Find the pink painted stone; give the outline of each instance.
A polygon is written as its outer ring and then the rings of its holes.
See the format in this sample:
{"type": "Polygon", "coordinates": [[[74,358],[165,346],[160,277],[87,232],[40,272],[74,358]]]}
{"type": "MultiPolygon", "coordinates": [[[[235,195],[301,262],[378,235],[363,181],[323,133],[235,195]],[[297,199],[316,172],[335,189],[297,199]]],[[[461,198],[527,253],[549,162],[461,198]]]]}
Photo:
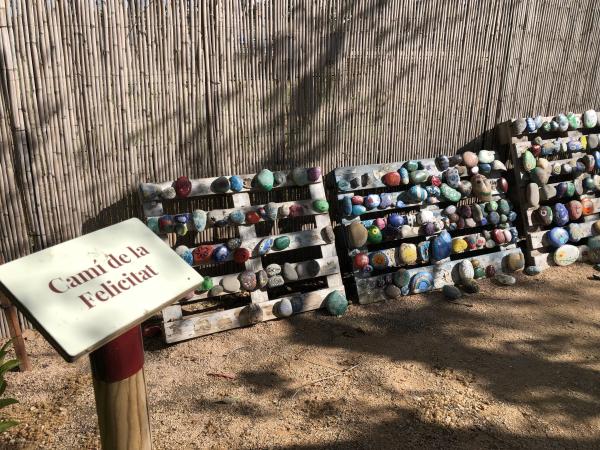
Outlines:
{"type": "Polygon", "coordinates": [[[502,229],[495,229],[491,232],[492,238],[498,245],[502,244],[506,242],[506,237],[502,229]]]}
{"type": "Polygon", "coordinates": [[[351,198],[352,205],[362,205],[364,202],[364,198],[361,196],[356,195],[351,198]]]}
{"type": "Polygon", "coordinates": [[[185,198],[189,196],[191,192],[192,186],[191,182],[188,177],[184,176],[180,176],[174,183],[174,187],[177,197],[181,198],[185,198]]]}
{"type": "Polygon", "coordinates": [[[320,167],[316,166],[318,167],[313,167],[308,169],[307,172],[307,176],[309,181],[314,183],[314,182],[318,181],[321,176],[322,172],[320,167]]]}
{"type": "Polygon", "coordinates": [[[381,230],[383,230],[386,226],[387,223],[386,222],[385,218],[376,218],[373,223],[376,226],[381,230]]]}

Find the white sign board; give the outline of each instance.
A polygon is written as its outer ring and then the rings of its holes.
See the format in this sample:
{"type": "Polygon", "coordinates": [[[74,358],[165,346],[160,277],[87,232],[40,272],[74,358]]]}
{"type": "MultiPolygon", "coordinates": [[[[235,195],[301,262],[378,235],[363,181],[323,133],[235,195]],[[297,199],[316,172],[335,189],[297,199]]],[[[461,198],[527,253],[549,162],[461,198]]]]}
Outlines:
{"type": "Polygon", "coordinates": [[[70,361],[90,352],[121,334],[198,286],[203,281],[202,277],[138,219],[131,219],[44,250],[0,266],[0,282],[6,292],[64,358],[70,361]]]}

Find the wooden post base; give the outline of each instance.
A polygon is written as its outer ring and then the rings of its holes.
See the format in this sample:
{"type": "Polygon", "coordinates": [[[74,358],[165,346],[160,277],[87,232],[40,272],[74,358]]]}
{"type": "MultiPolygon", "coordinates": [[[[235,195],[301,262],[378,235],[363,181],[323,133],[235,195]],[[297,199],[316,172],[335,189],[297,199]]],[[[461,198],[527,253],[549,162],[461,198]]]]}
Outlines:
{"type": "Polygon", "coordinates": [[[141,328],[137,326],[94,352],[90,355],[96,404],[102,447],[106,450],[148,450],[152,448],[147,402],[145,381],[143,369],[143,348],[141,334],[141,328]]]}

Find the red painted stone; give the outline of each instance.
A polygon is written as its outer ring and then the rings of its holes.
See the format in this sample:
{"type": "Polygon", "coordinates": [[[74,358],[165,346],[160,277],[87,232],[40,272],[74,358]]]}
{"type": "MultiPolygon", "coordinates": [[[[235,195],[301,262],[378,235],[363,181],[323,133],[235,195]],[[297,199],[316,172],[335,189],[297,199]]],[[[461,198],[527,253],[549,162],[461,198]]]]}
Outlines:
{"type": "Polygon", "coordinates": [[[506,237],[502,229],[495,229],[491,231],[492,238],[498,245],[502,244],[506,242],[506,237]]]}
{"type": "Polygon", "coordinates": [[[397,172],[389,172],[384,175],[382,179],[383,183],[387,186],[398,186],[400,185],[401,179],[400,174],[397,172]]]}
{"type": "Polygon", "coordinates": [[[249,259],[251,255],[250,251],[246,248],[240,247],[241,248],[237,248],[234,252],[233,258],[236,263],[241,264],[245,262],[249,259]]]}
{"type": "Polygon", "coordinates": [[[488,265],[485,270],[486,276],[486,277],[491,278],[493,278],[496,274],[496,270],[495,266],[492,265],[488,265]]]}
{"type": "Polygon", "coordinates": [[[250,211],[246,213],[245,217],[248,224],[255,224],[259,222],[261,218],[259,214],[255,211],[250,211]]]}
{"type": "Polygon", "coordinates": [[[497,189],[502,192],[505,193],[507,193],[509,187],[508,184],[507,180],[504,178],[502,177],[498,179],[497,184],[497,189]]]}
{"type": "Polygon", "coordinates": [[[541,146],[537,144],[533,144],[530,150],[534,157],[539,157],[541,154],[541,146]]]}
{"type": "Polygon", "coordinates": [[[298,217],[303,215],[303,209],[302,205],[298,204],[294,204],[289,207],[289,216],[292,217],[298,217]]]}
{"type": "Polygon", "coordinates": [[[365,253],[359,253],[354,256],[354,260],[353,260],[355,268],[361,270],[363,270],[369,263],[369,258],[367,254],[365,253]]]}
{"type": "Polygon", "coordinates": [[[211,261],[211,256],[215,246],[206,244],[208,245],[202,245],[194,249],[192,252],[194,264],[198,264],[207,263],[211,261]]]}
{"type": "Polygon", "coordinates": [[[191,192],[192,186],[191,182],[187,176],[181,176],[176,180],[174,184],[174,188],[176,192],[177,197],[181,198],[185,198],[189,196],[191,192]]]}
{"type": "Polygon", "coordinates": [[[585,199],[581,199],[582,210],[582,214],[585,216],[590,215],[594,213],[594,205],[591,199],[587,198],[583,198],[585,199]]]}
{"type": "Polygon", "coordinates": [[[440,187],[442,183],[442,181],[440,177],[436,176],[432,176],[431,175],[430,180],[431,185],[438,187],[440,187]]]}
{"type": "Polygon", "coordinates": [[[352,205],[362,205],[364,202],[364,198],[361,196],[356,195],[351,198],[352,205]]]}

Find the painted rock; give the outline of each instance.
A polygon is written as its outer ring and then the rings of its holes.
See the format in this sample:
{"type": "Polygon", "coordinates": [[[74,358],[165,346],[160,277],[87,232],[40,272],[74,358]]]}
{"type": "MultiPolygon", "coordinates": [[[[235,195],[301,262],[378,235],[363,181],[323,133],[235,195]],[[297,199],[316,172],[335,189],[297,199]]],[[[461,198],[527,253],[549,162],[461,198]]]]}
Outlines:
{"type": "Polygon", "coordinates": [[[342,316],[347,311],[348,307],[348,302],[346,298],[343,294],[336,290],[330,292],[325,299],[325,305],[329,313],[334,316],[342,316]]]}
{"type": "Polygon", "coordinates": [[[481,175],[475,175],[471,178],[471,182],[473,186],[473,194],[477,197],[479,201],[487,201],[491,200],[491,186],[489,180],[485,176],[481,175]]]}
{"type": "Polygon", "coordinates": [[[287,248],[288,246],[289,248],[290,242],[291,242],[289,237],[284,235],[285,236],[280,236],[274,240],[274,248],[278,250],[282,250],[287,248]]]}
{"type": "Polygon", "coordinates": [[[592,226],[592,231],[593,231],[595,235],[600,235],[600,220],[598,220],[594,222],[592,226]]]}
{"type": "Polygon", "coordinates": [[[590,215],[594,213],[594,205],[593,201],[589,198],[584,198],[580,201],[582,208],[582,215],[586,216],[590,215]]]}
{"type": "Polygon", "coordinates": [[[262,189],[266,191],[270,191],[273,189],[274,181],[274,175],[270,170],[266,169],[262,169],[256,176],[256,184],[262,189]]]}
{"type": "Polygon", "coordinates": [[[521,156],[521,161],[523,169],[523,171],[528,172],[532,170],[536,167],[536,160],[533,154],[528,150],[526,150],[521,156]]]}
{"type": "Polygon", "coordinates": [[[478,158],[476,154],[470,151],[467,151],[462,154],[463,163],[467,168],[471,168],[476,167],[479,161],[478,158]]]}
{"type": "Polygon", "coordinates": [[[549,244],[554,247],[557,248],[567,243],[569,239],[569,235],[567,231],[563,228],[559,227],[555,227],[546,233],[546,237],[549,244]]]}
{"type": "Polygon", "coordinates": [[[530,117],[526,118],[526,131],[530,133],[532,133],[536,131],[537,129],[536,124],[534,118],[530,117]]]}
{"type": "Polygon", "coordinates": [[[329,208],[329,203],[324,199],[318,199],[314,201],[313,201],[312,205],[313,209],[319,213],[324,213],[328,212],[329,208]]]}
{"type": "Polygon", "coordinates": [[[393,284],[390,284],[385,287],[384,292],[385,296],[389,299],[393,299],[398,298],[402,295],[402,290],[393,284]]]}
{"type": "Polygon", "coordinates": [[[563,132],[567,131],[569,127],[569,122],[566,116],[562,113],[557,116],[554,119],[558,125],[558,130],[559,130],[563,132]]]}
{"type": "Polygon", "coordinates": [[[351,197],[351,203],[354,205],[363,205],[364,203],[364,197],[357,195],[355,195],[351,197]]]}
{"type": "Polygon", "coordinates": [[[364,198],[364,206],[368,209],[372,209],[377,208],[380,204],[380,196],[377,194],[370,194],[364,198]]]}
{"type": "Polygon", "coordinates": [[[366,269],[370,262],[369,257],[366,253],[361,252],[354,255],[353,259],[353,263],[354,267],[358,270],[362,270],[366,269]]]}
{"type": "Polygon", "coordinates": [[[553,208],[554,224],[558,226],[562,226],[569,222],[569,214],[567,209],[564,204],[560,203],[556,203],[553,208]]]}
{"type": "Polygon", "coordinates": [[[457,211],[460,216],[464,218],[468,218],[472,217],[472,210],[470,206],[468,205],[460,205],[462,206],[458,207],[457,211]]]}
{"type": "Polygon", "coordinates": [[[488,265],[485,269],[485,273],[486,277],[491,278],[493,278],[496,274],[496,269],[494,265],[488,265]]]}
{"type": "Polygon", "coordinates": [[[379,209],[384,209],[389,208],[392,204],[392,195],[389,193],[383,193],[379,195],[380,199],[379,209]]]}
{"type": "Polygon", "coordinates": [[[382,235],[380,228],[375,225],[373,225],[368,228],[367,233],[367,241],[372,244],[376,244],[381,242],[383,238],[382,235]]]}
{"type": "Polygon", "coordinates": [[[413,171],[418,170],[420,165],[418,161],[412,160],[408,160],[410,161],[405,162],[403,166],[404,167],[405,167],[408,172],[412,172],[413,171]]]}
{"type": "Polygon", "coordinates": [[[567,119],[569,123],[569,127],[574,130],[580,128],[581,126],[581,121],[574,113],[570,112],[567,115],[567,119]]]}
{"type": "Polygon", "coordinates": [[[539,158],[536,163],[536,166],[541,168],[545,170],[545,171],[549,171],[552,169],[548,160],[544,158],[539,158]]]}
{"type": "Polygon", "coordinates": [[[461,180],[461,181],[457,189],[459,193],[460,193],[462,197],[468,197],[471,195],[472,191],[472,185],[470,181],[466,180],[461,180]]]}
{"type": "MultiPolygon", "coordinates": [[[[569,188],[567,182],[562,182],[557,184],[554,190],[555,194],[557,198],[562,198],[566,196],[569,188]]],[[[545,195],[544,198],[552,198],[552,196],[549,196],[545,195]]],[[[552,189],[552,187],[550,187],[550,192],[552,189]]]]}
{"type": "Polygon", "coordinates": [[[484,268],[482,267],[478,267],[474,269],[474,278],[477,279],[485,278],[486,277],[486,273],[484,268]]]}
{"type": "Polygon", "coordinates": [[[358,216],[365,213],[367,211],[366,207],[361,204],[356,204],[352,206],[351,210],[351,214],[355,216],[358,216]]]}
{"type": "Polygon", "coordinates": [[[174,220],[173,216],[169,215],[162,215],[158,220],[158,224],[159,230],[163,233],[170,233],[174,232],[175,223],[174,220]]]}
{"type": "Polygon", "coordinates": [[[198,231],[200,232],[204,230],[206,226],[207,222],[207,214],[205,211],[201,210],[194,210],[192,214],[192,219],[194,224],[194,228],[198,231]]]}
{"type": "Polygon", "coordinates": [[[234,276],[224,276],[226,277],[222,278],[220,283],[223,287],[225,291],[231,293],[238,292],[240,289],[241,285],[239,280],[238,277],[234,276]]]}
{"type": "Polygon", "coordinates": [[[417,272],[412,278],[410,282],[410,291],[413,293],[420,293],[427,292],[433,289],[433,275],[428,272],[417,272]]]}
{"type": "Polygon", "coordinates": [[[494,242],[499,245],[503,244],[506,242],[506,238],[503,232],[503,230],[499,229],[495,229],[491,231],[491,236],[494,242]]]}
{"type": "Polygon", "coordinates": [[[281,274],[282,269],[280,265],[275,263],[273,263],[268,265],[265,269],[268,276],[268,277],[272,277],[281,274]]]}
{"type": "Polygon", "coordinates": [[[399,288],[403,289],[408,288],[411,278],[410,273],[405,269],[400,269],[394,273],[392,277],[392,278],[394,285],[395,285],[399,288]]]}
{"type": "Polygon", "coordinates": [[[233,257],[234,261],[239,264],[243,264],[245,262],[250,258],[251,254],[250,250],[246,248],[241,247],[234,250],[233,257]]]}
{"type": "Polygon", "coordinates": [[[378,251],[370,254],[369,258],[370,264],[373,268],[377,270],[381,270],[385,269],[390,266],[390,261],[387,255],[382,251],[378,251]]]}
{"type": "Polygon", "coordinates": [[[351,248],[358,248],[362,247],[366,244],[368,237],[368,232],[366,228],[359,222],[353,222],[348,228],[348,234],[349,244],[351,248]]]}
{"type": "Polygon", "coordinates": [[[273,238],[269,237],[261,240],[258,245],[257,250],[257,255],[262,256],[266,254],[270,251],[272,247],[274,242],[273,238]]]}
{"type": "Polygon", "coordinates": [[[185,262],[191,266],[194,262],[194,260],[192,252],[188,247],[184,245],[179,245],[175,250],[175,251],[185,262]]]}
{"type": "Polygon", "coordinates": [[[527,125],[526,120],[523,118],[519,118],[515,120],[514,120],[511,125],[511,130],[514,136],[515,135],[520,135],[524,133],[526,129],[527,125]]]}
{"type": "Polygon", "coordinates": [[[484,174],[487,175],[491,173],[492,168],[490,164],[483,163],[479,163],[478,166],[478,173],[484,174]]]}
{"type": "Polygon", "coordinates": [[[406,243],[402,243],[399,248],[399,255],[400,259],[404,264],[411,265],[416,263],[417,259],[417,249],[415,244],[406,243]]]}
{"type": "Polygon", "coordinates": [[[511,286],[515,284],[517,280],[513,276],[501,273],[495,275],[494,279],[498,284],[507,286],[511,286]]]}
{"type": "Polygon", "coordinates": [[[232,238],[228,240],[226,244],[225,244],[230,251],[233,251],[241,247],[242,242],[240,238],[232,238]]]}
{"type": "Polygon", "coordinates": [[[492,170],[497,171],[507,171],[507,167],[506,166],[502,161],[498,160],[494,160],[491,166],[492,170]]]}
{"type": "Polygon", "coordinates": [[[512,253],[504,257],[504,262],[505,266],[508,271],[513,272],[520,270],[524,268],[525,260],[524,255],[520,252],[512,253]]]}
{"type": "Polygon", "coordinates": [[[449,159],[446,155],[441,155],[435,158],[435,164],[439,171],[442,172],[449,168],[449,159]]]}
{"type": "Polygon", "coordinates": [[[506,199],[501,199],[496,203],[498,204],[497,211],[501,214],[507,214],[509,213],[511,209],[510,204],[506,199]]]}
{"type": "Polygon", "coordinates": [[[539,167],[535,167],[534,169],[529,172],[529,174],[531,181],[536,183],[539,185],[543,185],[547,184],[550,176],[550,172],[539,167]]]}
{"type": "Polygon", "coordinates": [[[281,286],[285,284],[285,279],[280,275],[276,275],[274,276],[269,278],[267,284],[269,288],[273,288],[281,286]]]}
{"type": "Polygon", "coordinates": [[[275,315],[278,317],[290,317],[293,313],[293,309],[291,301],[288,299],[283,299],[277,303],[275,309],[275,315]]]}
{"type": "MultiPolygon", "coordinates": [[[[407,192],[408,198],[411,203],[418,203],[422,202],[426,200],[428,196],[427,191],[424,189],[419,185],[415,185],[410,188],[407,192]]],[[[443,191],[442,194],[443,196],[443,191]]]]}
{"type": "Polygon", "coordinates": [[[212,256],[213,260],[218,263],[222,263],[222,262],[226,261],[229,256],[229,252],[228,248],[224,245],[220,245],[215,247],[212,256]]]}
{"type": "Polygon", "coordinates": [[[451,285],[444,285],[442,288],[442,292],[445,297],[450,300],[456,300],[462,297],[462,293],[460,289],[455,286],[451,285]]]}
{"type": "Polygon", "coordinates": [[[432,261],[440,261],[449,257],[451,253],[452,249],[452,239],[450,234],[446,230],[442,230],[440,234],[433,239],[430,250],[430,253],[432,261]]]}
{"type": "Polygon", "coordinates": [[[533,214],[536,222],[544,226],[550,225],[553,221],[554,214],[552,210],[549,206],[542,206],[535,210],[533,214]]]}
{"type": "Polygon", "coordinates": [[[490,200],[485,206],[485,210],[488,212],[496,211],[498,208],[498,203],[494,200],[490,200]]]}
{"type": "Polygon", "coordinates": [[[261,218],[259,214],[255,211],[250,211],[245,214],[245,221],[249,224],[255,224],[259,222],[261,218]]]}
{"type": "Polygon", "coordinates": [[[461,281],[464,282],[473,279],[474,275],[474,269],[472,264],[470,260],[466,259],[461,261],[458,265],[458,273],[461,281]]]}
{"type": "Polygon", "coordinates": [[[455,189],[444,183],[440,188],[441,192],[441,196],[446,200],[452,202],[457,202],[461,199],[461,194],[455,189]]]}
{"type": "Polygon", "coordinates": [[[578,242],[588,236],[585,227],[580,224],[576,223],[572,223],[568,225],[568,229],[569,241],[572,242],[578,242]]]}
{"type": "Polygon", "coordinates": [[[158,234],[160,233],[159,218],[153,217],[151,217],[147,219],[146,223],[147,227],[151,229],[154,233],[158,234]]]}
{"type": "Polygon", "coordinates": [[[464,238],[456,238],[452,240],[452,245],[451,243],[453,253],[461,253],[465,251],[468,247],[468,245],[464,238]]]}
{"type": "Polygon", "coordinates": [[[566,205],[568,211],[569,217],[570,220],[573,221],[577,220],[582,216],[583,212],[583,208],[582,203],[576,200],[570,200],[566,205]]]}
{"type": "Polygon", "coordinates": [[[174,187],[175,191],[177,197],[182,198],[186,198],[190,195],[192,188],[192,184],[188,177],[184,176],[180,176],[174,183],[174,187]]]}
{"type": "Polygon", "coordinates": [[[239,280],[242,289],[246,291],[254,291],[257,286],[256,274],[252,271],[245,271],[240,274],[239,280]]]}
{"type": "Polygon", "coordinates": [[[422,241],[417,245],[417,249],[419,258],[422,262],[429,262],[430,256],[430,252],[429,254],[430,249],[431,241],[422,241]]]}
{"type": "Polygon", "coordinates": [[[446,183],[447,184],[451,187],[453,188],[457,188],[459,186],[460,182],[460,176],[457,169],[455,168],[450,168],[445,172],[444,173],[444,179],[446,183]]]}
{"type": "Polygon", "coordinates": [[[411,172],[409,176],[410,182],[414,184],[418,184],[426,182],[429,176],[429,173],[425,170],[418,170],[411,172]]]}
{"type": "Polygon", "coordinates": [[[265,215],[265,219],[272,221],[276,220],[278,216],[279,208],[277,204],[278,203],[270,202],[264,206],[265,215]]]}
{"type": "Polygon", "coordinates": [[[600,262],[600,236],[592,236],[587,240],[588,248],[588,258],[591,263],[596,264],[600,262]]]}
{"type": "Polygon", "coordinates": [[[590,175],[582,180],[583,184],[584,191],[588,191],[596,189],[595,188],[595,184],[593,179],[590,175]]]}
{"type": "Polygon", "coordinates": [[[211,190],[216,193],[225,193],[229,191],[230,187],[230,183],[228,178],[224,176],[215,179],[211,184],[211,190]]]}
{"type": "Polygon", "coordinates": [[[410,182],[409,174],[408,170],[404,167],[400,167],[402,168],[398,169],[398,172],[401,178],[401,184],[406,185],[408,185],[410,182]]]}
{"type": "Polygon", "coordinates": [[[480,150],[478,154],[478,159],[480,163],[484,163],[489,164],[493,163],[495,159],[495,153],[494,151],[486,150],[480,150]]]}
{"type": "Polygon", "coordinates": [[[540,267],[536,266],[532,265],[534,266],[529,266],[525,267],[524,272],[526,274],[530,276],[534,276],[540,274],[542,270],[541,269],[540,267]]]}
{"type": "Polygon", "coordinates": [[[488,215],[487,219],[488,223],[492,224],[493,225],[497,225],[500,221],[500,215],[495,211],[491,211],[488,215]]]}
{"type": "Polygon", "coordinates": [[[397,172],[389,172],[382,177],[382,181],[385,185],[390,187],[399,186],[401,182],[401,177],[399,173],[397,172]]]}
{"type": "Polygon", "coordinates": [[[348,180],[342,179],[337,180],[337,185],[340,191],[348,191],[352,189],[354,187],[358,187],[358,183],[353,183],[352,185],[348,180]]]}
{"type": "Polygon", "coordinates": [[[426,222],[422,227],[422,231],[424,235],[428,236],[432,236],[437,231],[436,226],[435,224],[431,222],[426,222]]]}
{"type": "Polygon", "coordinates": [[[564,245],[555,250],[553,257],[555,263],[560,266],[566,266],[576,262],[579,256],[579,249],[575,246],[568,244],[564,245]]]}
{"type": "Polygon", "coordinates": [[[435,203],[434,199],[438,198],[441,196],[441,192],[439,188],[435,186],[426,186],[425,189],[427,191],[428,197],[428,203],[435,203]]]}
{"type": "Polygon", "coordinates": [[[294,265],[291,264],[286,262],[283,266],[282,271],[283,277],[288,281],[294,281],[298,280],[298,274],[295,269],[294,265]]]}
{"type": "Polygon", "coordinates": [[[441,186],[442,182],[441,178],[437,176],[433,175],[429,178],[429,181],[431,185],[439,188],[441,186]]]}
{"type": "Polygon", "coordinates": [[[213,252],[214,248],[212,245],[202,245],[195,248],[192,252],[194,260],[194,264],[196,265],[210,262],[211,256],[213,252]]]}
{"type": "Polygon", "coordinates": [[[303,168],[294,168],[291,173],[291,177],[294,183],[299,186],[303,186],[309,184],[310,182],[308,175],[307,170],[303,168]]]}
{"type": "Polygon", "coordinates": [[[395,214],[390,214],[387,218],[388,225],[397,228],[403,225],[404,225],[405,221],[403,216],[399,214],[393,213],[395,214]]]}
{"type": "Polygon", "coordinates": [[[229,181],[230,189],[235,192],[240,192],[244,188],[244,184],[242,178],[238,176],[233,176],[229,178],[229,181]]]}
{"type": "Polygon", "coordinates": [[[210,277],[204,277],[203,281],[200,286],[199,289],[199,290],[204,291],[208,291],[213,288],[214,284],[213,279],[210,277]]]}
{"type": "Polygon", "coordinates": [[[600,142],[600,137],[596,134],[591,134],[587,136],[587,143],[589,148],[591,149],[595,149],[599,146],[600,142]]]}
{"type": "Polygon", "coordinates": [[[224,293],[224,290],[222,286],[220,285],[216,285],[211,288],[208,293],[208,296],[213,297],[221,295],[224,293]]]}
{"type": "Polygon", "coordinates": [[[229,220],[231,223],[239,225],[244,223],[245,221],[245,215],[243,211],[239,210],[233,210],[229,215],[229,220]]]}
{"type": "Polygon", "coordinates": [[[453,167],[455,166],[463,163],[463,159],[461,155],[457,154],[458,155],[454,155],[449,158],[449,166],[453,167]]]}
{"type": "Polygon", "coordinates": [[[435,221],[435,218],[432,211],[428,210],[421,210],[417,215],[417,223],[422,224],[435,221]]]}
{"type": "Polygon", "coordinates": [[[322,172],[321,167],[316,166],[318,167],[314,167],[307,169],[307,175],[308,181],[312,183],[317,182],[320,178],[322,174],[322,172]]]}

